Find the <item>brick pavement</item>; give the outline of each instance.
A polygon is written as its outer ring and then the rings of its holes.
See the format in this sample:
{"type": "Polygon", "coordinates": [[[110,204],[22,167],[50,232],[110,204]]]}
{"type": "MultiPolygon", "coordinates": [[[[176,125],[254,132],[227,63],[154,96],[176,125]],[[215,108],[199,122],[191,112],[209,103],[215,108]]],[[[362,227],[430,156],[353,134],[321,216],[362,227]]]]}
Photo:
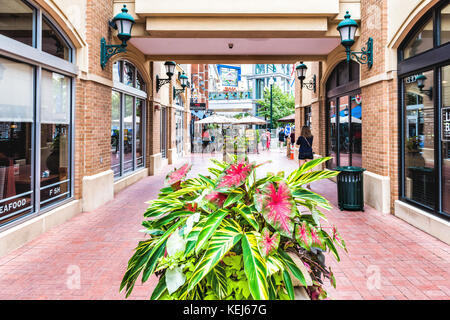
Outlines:
{"type": "MultiPolygon", "coordinates": [[[[125,295],[117,290],[126,268],[127,262],[139,240],[144,238],[140,225],[147,201],[155,197],[169,168],[158,174],[144,179],[117,194],[114,200],[91,212],[82,213],[0,259],[0,299],[123,299],[125,295]]],[[[331,256],[327,254],[327,264],[331,266],[336,276],[337,290],[326,285],[331,299],[450,299],[450,246],[389,214],[383,214],[367,206],[365,212],[342,212],[334,208],[328,214],[329,222],[336,225],[347,244],[349,253],[341,252],[341,262],[337,263],[331,256]]],[[[261,174],[267,171],[292,170],[296,167],[296,162],[287,159],[279,152],[265,153],[252,157],[261,161],[272,157],[273,162],[262,167],[261,174]]],[[[336,208],[337,203],[336,184],[327,180],[311,184],[314,190],[326,196],[336,208]]],[[[156,280],[152,278],[144,285],[137,283],[130,299],[148,299],[156,280]]],[[[191,174],[207,173],[208,155],[192,155],[191,160],[194,165],[191,174]]]]}

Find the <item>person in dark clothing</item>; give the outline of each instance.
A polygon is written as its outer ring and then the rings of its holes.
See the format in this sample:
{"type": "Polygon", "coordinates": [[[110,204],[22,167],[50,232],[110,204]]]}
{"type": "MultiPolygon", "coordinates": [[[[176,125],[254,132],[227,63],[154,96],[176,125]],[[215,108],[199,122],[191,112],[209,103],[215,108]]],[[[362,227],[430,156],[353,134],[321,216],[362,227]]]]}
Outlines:
{"type": "Polygon", "coordinates": [[[293,129],[290,135],[291,144],[294,145],[295,143],[295,132],[293,129]]]}
{"type": "Polygon", "coordinates": [[[279,149],[281,149],[283,145],[285,140],[285,136],[284,129],[282,128],[280,128],[280,130],[278,134],[278,140],[279,144],[278,142],[279,149]]]}
{"type": "MultiPolygon", "coordinates": [[[[313,152],[312,147],[313,141],[313,137],[310,130],[308,126],[303,126],[301,132],[301,133],[296,143],[299,147],[299,166],[301,166],[309,160],[313,160],[313,152]]],[[[311,189],[310,184],[308,184],[306,188],[311,189]]]]}

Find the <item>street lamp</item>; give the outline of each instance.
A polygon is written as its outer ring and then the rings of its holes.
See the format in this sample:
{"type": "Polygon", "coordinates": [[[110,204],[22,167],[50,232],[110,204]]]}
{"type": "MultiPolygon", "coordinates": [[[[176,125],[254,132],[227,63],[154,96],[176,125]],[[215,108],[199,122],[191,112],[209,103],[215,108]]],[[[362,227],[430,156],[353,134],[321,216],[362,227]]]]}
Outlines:
{"type": "Polygon", "coordinates": [[[312,91],[316,92],[316,75],[313,75],[313,79],[312,81],[307,83],[303,83],[304,80],[306,76],[307,66],[302,62],[299,63],[301,64],[296,67],[297,76],[301,83],[301,88],[305,88],[304,87],[309,90],[314,90],[312,91]]]}
{"type": "Polygon", "coordinates": [[[116,45],[106,44],[106,41],[104,37],[101,40],[101,52],[100,56],[101,60],[101,66],[103,70],[106,65],[107,61],[116,54],[126,51],[127,42],[131,37],[131,32],[133,25],[135,22],[134,18],[129,14],[125,4],[121,10],[122,12],[118,14],[110,21],[108,23],[110,27],[119,31],[117,36],[122,42],[122,44],[116,45]]]}
{"type": "Polygon", "coordinates": [[[273,88],[274,80],[272,76],[269,81],[270,89],[270,128],[272,131],[273,125],[273,88]]]}
{"type": "Polygon", "coordinates": [[[176,66],[176,62],[172,61],[166,61],[164,64],[166,71],[166,75],[169,77],[161,80],[157,74],[156,77],[156,91],[158,92],[163,85],[170,83],[171,79],[174,74],[175,66],[176,66]]]}
{"type": "Polygon", "coordinates": [[[184,72],[181,75],[180,72],[178,78],[181,84],[182,89],[176,89],[174,86],[173,91],[174,95],[173,93],[174,98],[178,95],[184,93],[185,89],[188,85],[188,78],[184,72]]]}
{"type": "Polygon", "coordinates": [[[361,48],[361,52],[355,52],[351,51],[351,47],[355,41],[355,36],[358,25],[353,19],[350,19],[349,11],[347,11],[343,21],[340,22],[337,28],[340,34],[341,39],[341,43],[345,48],[347,56],[348,63],[353,56],[360,64],[367,64],[369,69],[373,66],[373,38],[369,37],[365,47],[361,48]]]}
{"type": "Polygon", "coordinates": [[[425,82],[427,79],[427,77],[423,75],[418,75],[416,79],[417,83],[417,87],[419,88],[421,93],[425,93],[429,98],[431,101],[432,97],[432,87],[431,87],[427,90],[423,90],[424,86],[425,86],[425,82]]]}

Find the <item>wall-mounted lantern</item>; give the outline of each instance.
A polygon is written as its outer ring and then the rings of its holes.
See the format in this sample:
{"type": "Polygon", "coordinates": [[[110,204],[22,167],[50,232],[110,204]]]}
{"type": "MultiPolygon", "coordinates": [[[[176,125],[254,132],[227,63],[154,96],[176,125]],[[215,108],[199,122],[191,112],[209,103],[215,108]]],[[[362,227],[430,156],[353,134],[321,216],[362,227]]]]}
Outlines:
{"type": "Polygon", "coordinates": [[[184,93],[185,89],[188,85],[188,78],[184,72],[181,75],[180,72],[178,78],[181,84],[182,89],[176,89],[174,86],[173,91],[173,97],[175,98],[176,96],[181,94],[184,93]]]}
{"type": "Polygon", "coordinates": [[[431,101],[433,93],[432,87],[431,86],[428,90],[424,90],[425,82],[427,78],[423,75],[418,75],[416,79],[417,83],[417,87],[419,88],[421,93],[425,93],[429,98],[431,101]]]}
{"type": "Polygon", "coordinates": [[[373,40],[370,36],[366,44],[366,47],[361,48],[361,52],[355,52],[351,51],[351,47],[355,41],[355,36],[358,25],[351,17],[348,11],[347,11],[343,21],[340,22],[337,28],[340,34],[341,39],[341,43],[345,48],[347,56],[347,62],[353,57],[361,64],[367,64],[369,69],[373,66],[373,40]]]}
{"type": "Polygon", "coordinates": [[[164,64],[166,71],[166,75],[169,77],[165,79],[160,79],[158,75],[156,75],[156,91],[158,92],[162,86],[171,82],[171,79],[174,74],[174,71],[176,66],[176,62],[172,61],[166,61],[164,64]]]}
{"type": "Polygon", "coordinates": [[[134,18],[129,14],[125,4],[122,9],[122,12],[118,14],[110,21],[108,23],[110,27],[119,31],[117,36],[123,43],[119,45],[114,45],[106,44],[105,38],[101,38],[101,52],[100,56],[101,60],[101,66],[103,70],[107,62],[110,58],[116,54],[126,51],[127,42],[131,37],[131,31],[133,26],[135,22],[134,18]]]}
{"type": "Polygon", "coordinates": [[[304,80],[306,76],[307,66],[302,62],[299,63],[301,64],[296,67],[297,76],[301,83],[301,88],[306,88],[309,90],[313,90],[315,93],[316,91],[316,75],[313,75],[313,77],[312,81],[307,83],[303,83],[304,80]]]}

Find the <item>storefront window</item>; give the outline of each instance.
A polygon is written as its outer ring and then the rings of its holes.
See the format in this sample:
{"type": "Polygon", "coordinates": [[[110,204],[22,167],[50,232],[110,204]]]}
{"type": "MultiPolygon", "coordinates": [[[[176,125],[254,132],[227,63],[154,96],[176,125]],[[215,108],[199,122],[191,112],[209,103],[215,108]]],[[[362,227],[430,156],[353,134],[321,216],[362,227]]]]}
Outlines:
{"type": "Polygon", "coordinates": [[[43,70],[42,72],[41,89],[41,168],[40,172],[41,188],[41,196],[40,194],[41,207],[45,206],[68,197],[69,195],[70,154],[69,149],[70,144],[69,139],[71,84],[70,78],[56,73],[43,70]]]}
{"type": "Polygon", "coordinates": [[[362,166],[362,116],[361,101],[359,85],[359,65],[355,62],[342,61],[333,70],[328,79],[326,84],[328,100],[328,135],[327,139],[328,153],[333,159],[327,162],[328,168],[332,169],[338,166],[362,166]]]}
{"type": "Polygon", "coordinates": [[[120,159],[121,149],[120,128],[121,110],[120,106],[122,105],[120,101],[121,97],[120,92],[112,91],[112,105],[111,142],[111,168],[114,172],[114,176],[116,177],[120,176],[121,169],[120,165],[121,161],[120,159]]]}
{"type": "Polygon", "coordinates": [[[333,158],[328,162],[329,164],[329,168],[333,168],[337,166],[337,136],[336,113],[336,105],[335,100],[330,100],[329,103],[329,119],[330,119],[328,143],[329,147],[328,153],[333,158]]]}
{"type": "MultiPolygon", "coordinates": [[[[444,213],[450,214],[450,140],[445,136],[441,137],[442,143],[442,205],[444,213]]],[[[450,120],[449,116],[450,112],[450,66],[445,66],[447,67],[442,68],[442,104],[441,108],[443,120],[443,128],[444,132],[450,132],[450,120]]]]}
{"type": "Polygon", "coordinates": [[[73,92],[72,79],[69,75],[75,73],[74,65],[58,63],[60,59],[70,60],[73,49],[70,44],[50,21],[49,16],[44,10],[39,10],[26,1],[13,0],[5,1],[0,0],[0,34],[31,46],[24,46],[17,52],[8,47],[2,48],[11,58],[0,56],[0,228],[27,216],[31,217],[41,213],[41,209],[50,207],[72,196],[72,104],[73,92]],[[51,64],[55,70],[50,71],[43,68],[51,64]],[[37,32],[36,26],[42,26],[42,32],[37,32]],[[42,54],[36,51],[49,53],[54,56],[42,54]],[[33,62],[27,59],[34,54],[33,62]]]}
{"type": "Polygon", "coordinates": [[[21,42],[31,46],[33,45],[33,38],[34,24],[33,22],[34,10],[29,6],[20,0],[0,0],[0,6],[1,10],[0,15],[0,34],[21,42]]]}
{"type": "Polygon", "coordinates": [[[34,68],[26,64],[12,61],[0,57],[0,225],[29,213],[33,211],[32,198],[32,183],[34,174],[33,167],[33,146],[32,142],[34,94],[34,68]]]}
{"type": "Polygon", "coordinates": [[[434,129],[435,123],[434,106],[434,102],[428,94],[432,92],[433,88],[433,71],[427,71],[422,74],[427,78],[422,92],[418,87],[417,82],[414,77],[404,78],[405,98],[404,120],[405,124],[404,142],[405,140],[404,155],[405,197],[409,199],[429,207],[434,207],[434,198],[437,191],[435,178],[434,153],[434,129]]]}
{"type": "MultiPolygon", "coordinates": [[[[111,168],[114,172],[114,177],[117,178],[134,171],[138,168],[142,168],[145,164],[144,157],[145,135],[145,100],[146,94],[144,90],[139,93],[134,90],[128,90],[122,86],[112,91],[112,107],[111,130],[111,168]]],[[[130,85],[137,81],[136,77],[139,73],[135,66],[125,61],[116,61],[113,67],[113,73],[116,81],[120,80],[120,70],[123,70],[124,83],[130,85]]],[[[145,84],[141,76],[139,76],[141,82],[138,87],[145,88],[145,84]]]]}
{"type": "Polygon", "coordinates": [[[134,119],[133,116],[133,108],[134,104],[133,97],[126,95],[125,96],[124,117],[123,124],[124,148],[124,173],[130,172],[134,169],[133,160],[134,149],[133,128],[134,119]]]}
{"type": "Polygon", "coordinates": [[[48,20],[47,18],[43,17],[42,22],[42,50],[48,53],[65,60],[69,60],[71,59],[70,55],[71,51],[69,47],[63,38],[52,24],[48,20]]]}
{"type": "Polygon", "coordinates": [[[145,134],[144,127],[143,128],[144,120],[143,114],[144,106],[144,101],[141,99],[136,99],[136,164],[138,168],[144,166],[143,147],[143,134],[145,134]]]}
{"type": "Polygon", "coordinates": [[[446,6],[441,10],[440,25],[440,44],[444,44],[450,41],[450,4],[446,6]]]}
{"type": "Polygon", "coordinates": [[[411,39],[406,45],[403,52],[403,58],[406,59],[433,48],[433,22],[431,18],[411,39]]]}

